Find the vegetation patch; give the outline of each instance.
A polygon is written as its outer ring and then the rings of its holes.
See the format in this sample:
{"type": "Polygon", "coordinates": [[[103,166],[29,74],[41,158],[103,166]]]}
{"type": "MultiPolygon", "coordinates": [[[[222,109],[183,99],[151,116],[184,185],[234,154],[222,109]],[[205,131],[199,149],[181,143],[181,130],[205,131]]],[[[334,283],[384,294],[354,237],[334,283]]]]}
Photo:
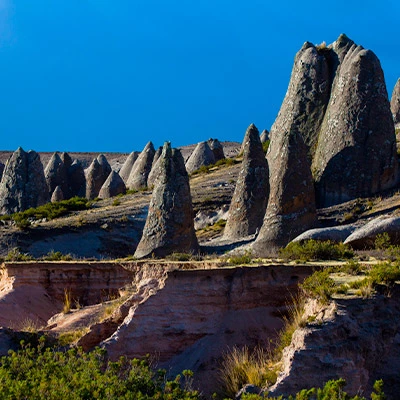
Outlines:
{"type": "Polygon", "coordinates": [[[228,264],[235,265],[240,265],[249,264],[251,263],[253,258],[252,251],[250,250],[246,250],[240,254],[230,256],[228,260],[228,264]]]}
{"type": "Polygon", "coordinates": [[[325,260],[332,260],[349,259],[354,257],[354,253],[352,249],[342,243],[337,243],[330,241],[324,241],[309,240],[302,242],[291,242],[284,248],[280,250],[280,256],[287,260],[298,260],[302,261],[325,260]]]}

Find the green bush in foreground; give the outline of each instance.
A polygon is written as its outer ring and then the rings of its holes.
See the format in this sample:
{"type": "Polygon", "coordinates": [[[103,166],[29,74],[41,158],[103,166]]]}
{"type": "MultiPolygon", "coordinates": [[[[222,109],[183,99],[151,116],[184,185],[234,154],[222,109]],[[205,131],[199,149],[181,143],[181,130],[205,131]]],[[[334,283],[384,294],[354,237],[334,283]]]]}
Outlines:
{"type": "MultiPolygon", "coordinates": [[[[188,387],[181,388],[181,375],[171,381],[166,380],[164,371],[153,372],[149,365],[148,360],[144,360],[120,358],[117,362],[108,361],[105,350],[97,349],[90,353],[86,353],[79,349],[72,349],[66,352],[55,351],[49,348],[44,349],[42,340],[38,347],[23,346],[19,352],[10,351],[8,356],[0,358],[0,399],[7,399],[53,400],[108,399],[121,399],[144,400],[151,399],[170,400],[181,399],[186,400],[199,399],[199,394],[188,387]]],[[[183,371],[183,379],[190,383],[191,377],[191,371],[183,371]]]]}
{"type": "Polygon", "coordinates": [[[337,243],[330,241],[324,241],[308,240],[301,243],[299,242],[291,242],[284,248],[280,250],[280,254],[284,259],[305,261],[320,260],[328,260],[349,259],[353,257],[354,253],[348,246],[341,243],[337,243]]]}

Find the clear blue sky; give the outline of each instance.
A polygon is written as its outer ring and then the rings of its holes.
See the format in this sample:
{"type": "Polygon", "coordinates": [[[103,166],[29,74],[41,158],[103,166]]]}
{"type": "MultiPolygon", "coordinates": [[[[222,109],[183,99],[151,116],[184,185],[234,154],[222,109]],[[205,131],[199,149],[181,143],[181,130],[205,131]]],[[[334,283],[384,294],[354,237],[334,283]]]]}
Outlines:
{"type": "Polygon", "coordinates": [[[266,0],[56,0],[0,0],[0,150],[15,150],[18,146],[39,151],[75,151],[128,152],[141,149],[149,139],[157,146],[170,139],[174,147],[198,142],[213,137],[223,140],[241,141],[248,125],[253,121],[260,130],[272,126],[286,91],[295,54],[305,41],[331,43],[342,33],[377,54],[384,69],[389,96],[400,73],[400,6],[398,1],[290,1],[270,2],[266,0]]]}

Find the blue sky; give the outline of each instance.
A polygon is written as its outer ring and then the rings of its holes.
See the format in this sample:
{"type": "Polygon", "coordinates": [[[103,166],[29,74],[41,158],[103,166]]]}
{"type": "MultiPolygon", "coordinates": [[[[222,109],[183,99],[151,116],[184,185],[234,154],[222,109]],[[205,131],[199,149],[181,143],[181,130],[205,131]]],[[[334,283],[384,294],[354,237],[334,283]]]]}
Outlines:
{"type": "Polygon", "coordinates": [[[39,151],[73,151],[128,152],[142,149],[149,139],[157,146],[169,139],[174,147],[198,142],[213,137],[223,140],[241,141],[248,125],[253,121],[259,129],[270,128],[278,112],[288,84],[295,54],[305,41],[331,43],[342,33],[377,54],[384,69],[389,97],[400,72],[400,6],[398,1],[282,1],[277,3],[259,0],[206,0],[202,1],[182,0],[0,0],[0,150],[15,150],[18,146],[39,151]]]}

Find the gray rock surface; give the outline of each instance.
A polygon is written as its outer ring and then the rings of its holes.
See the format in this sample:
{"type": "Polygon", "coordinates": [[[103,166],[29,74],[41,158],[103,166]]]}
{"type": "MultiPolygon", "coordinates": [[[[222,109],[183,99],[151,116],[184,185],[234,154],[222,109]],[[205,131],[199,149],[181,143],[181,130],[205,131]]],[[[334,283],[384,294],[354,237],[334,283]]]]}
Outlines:
{"type": "Polygon", "coordinates": [[[120,194],[124,194],[126,191],[126,187],[123,180],[122,179],[117,172],[113,171],[112,170],[107,179],[102,186],[99,193],[99,198],[104,199],[116,196],[120,194]]]}
{"type": "Polygon", "coordinates": [[[85,197],[86,191],[86,179],[84,169],[80,161],[74,160],[72,164],[68,169],[69,185],[69,190],[71,197],[76,196],[85,197]]]}
{"type": "Polygon", "coordinates": [[[175,149],[172,150],[170,144],[166,143],[160,158],[162,167],[161,172],[156,181],[149,207],[148,214],[142,237],[136,250],[135,257],[141,258],[149,256],[153,254],[157,257],[163,257],[174,252],[183,252],[185,253],[198,251],[198,244],[194,229],[193,212],[188,175],[186,171],[183,158],[179,150],[175,149]]]}
{"type": "Polygon", "coordinates": [[[329,240],[335,242],[344,242],[348,236],[352,234],[356,229],[360,227],[360,223],[356,224],[351,224],[339,226],[320,228],[311,229],[304,232],[292,240],[294,242],[302,242],[308,240],[327,241],[329,240]]]}
{"type": "Polygon", "coordinates": [[[400,217],[394,217],[382,216],[369,221],[368,223],[354,231],[351,235],[348,236],[344,243],[349,245],[355,249],[361,249],[374,248],[377,235],[387,232],[393,245],[400,245],[400,217]]]}
{"type": "Polygon", "coordinates": [[[320,130],[312,168],[316,190],[317,204],[324,207],[340,203],[358,197],[366,197],[395,186],[398,180],[398,165],[393,121],[384,78],[379,60],[373,52],[355,44],[343,34],[328,48],[329,62],[335,72],[329,101],[320,130]]]}
{"type": "Polygon", "coordinates": [[[123,179],[124,183],[127,183],[131,170],[140,153],[135,151],[131,152],[125,161],[121,168],[119,172],[120,177],[123,179]]]}
{"type": "Polygon", "coordinates": [[[273,134],[267,155],[270,174],[270,193],[263,223],[258,236],[253,245],[253,251],[258,255],[263,256],[268,254],[270,248],[284,246],[301,233],[317,226],[317,220],[314,187],[311,174],[310,166],[307,161],[308,147],[304,142],[301,134],[295,131],[282,134],[273,134]]]}
{"type": "Polygon", "coordinates": [[[251,124],[247,130],[243,142],[243,159],[241,168],[229,209],[227,221],[224,231],[224,238],[229,239],[238,239],[256,233],[262,225],[269,194],[269,173],[268,164],[261,143],[258,130],[254,124],[251,124]]]}
{"type": "Polygon", "coordinates": [[[25,210],[32,207],[36,207],[44,204],[49,201],[49,196],[42,163],[38,154],[34,151],[25,152],[20,146],[11,156],[6,165],[0,184],[0,211],[4,214],[9,214],[25,210]]]}
{"type": "Polygon", "coordinates": [[[153,160],[155,152],[152,142],[148,142],[136,161],[133,166],[128,179],[126,183],[127,188],[139,190],[147,187],[148,186],[147,182],[148,176],[151,170],[153,160]]]}
{"type": "Polygon", "coordinates": [[[219,140],[217,139],[210,138],[208,141],[209,146],[212,151],[214,155],[214,162],[216,162],[220,160],[225,158],[223,147],[219,140]]]}
{"type": "Polygon", "coordinates": [[[400,127],[400,79],[398,79],[393,90],[390,104],[391,110],[393,117],[394,123],[396,127],[400,127]]]}
{"type": "Polygon", "coordinates": [[[44,171],[46,181],[48,189],[49,194],[51,197],[58,185],[67,198],[68,198],[69,190],[69,186],[67,172],[67,168],[59,154],[57,152],[53,154],[44,171]]]}
{"type": "Polygon", "coordinates": [[[60,186],[57,186],[54,190],[51,196],[51,201],[52,203],[61,201],[65,199],[62,189],[60,186]]]}
{"type": "Polygon", "coordinates": [[[207,142],[201,142],[197,144],[195,149],[189,158],[186,163],[186,169],[189,174],[199,169],[200,167],[209,165],[215,163],[215,157],[213,152],[209,146],[207,142]]]}
{"type": "Polygon", "coordinates": [[[86,171],[86,198],[91,199],[98,197],[101,188],[111,172],[111,168],[104,155],[100,154],[97,158],[93,160],[93,161],[89,167],[86,171]]]}
{"type": "Polygon", "coordinates": [[[260,139],[261,143],[265,143],[266,142],[270,139],[268,130],[264,129],[261,134],[260,137],[260,139]]]}

